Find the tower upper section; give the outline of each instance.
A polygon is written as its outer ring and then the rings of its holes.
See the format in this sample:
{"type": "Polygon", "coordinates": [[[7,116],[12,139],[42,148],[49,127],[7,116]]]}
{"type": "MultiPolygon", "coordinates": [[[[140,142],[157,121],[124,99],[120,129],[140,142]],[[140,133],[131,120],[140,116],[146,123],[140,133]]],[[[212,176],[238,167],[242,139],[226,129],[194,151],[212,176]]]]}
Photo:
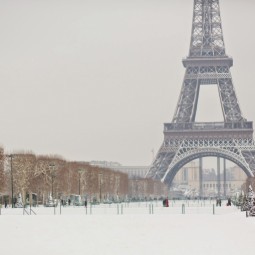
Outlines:
{"type": "Polygon", "coordinates": [[[220,11],[219,0],[194,0],[193,17],[192,30],[191,41],[190,46],[189,57],[227,57],[226,54],[224,41],[223,36],[221,20],[220,11]]]}
{"type": "MultiPolygon", "coordinates": [[[[177,105],[172,123],[195,123],[200,87],[202,85],[216,85],[218,88],[221,105],[224,121],[226,123],[239,122],[243,122],[247,121],[243,117],[233,84],[230,68],[233,64],[233,59],[227,56],[224,43],[220,12],[219,0],[194,0],[192,30],[189,56],[183,60],[184,67],[186,68],[186,71],[179,99],[177,105]]],[[[214,109],[208,109],[208,113],[214,109]]]]}

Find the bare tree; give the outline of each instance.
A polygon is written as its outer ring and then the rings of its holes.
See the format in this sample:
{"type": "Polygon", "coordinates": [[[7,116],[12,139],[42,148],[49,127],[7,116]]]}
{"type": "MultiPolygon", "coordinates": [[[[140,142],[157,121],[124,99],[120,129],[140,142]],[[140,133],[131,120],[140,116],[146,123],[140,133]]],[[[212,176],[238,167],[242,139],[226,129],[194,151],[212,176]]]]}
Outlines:
{"type": "Polygon", "coordinates": [[[30,153],[15,153],[17,154],[12,154],[12,159],[11,157],[12,163],[11,169],[12,173],[12,183],[14,191],[15,194],[16,192],[16,195],[20,193],[22,197],[23,202],[25,201],[26,197],[26,192],[27,194],[30,190],[29,188],[32,183],[34,176],[35,178],[34,172],[36,164],[36,157],[34,154],[30,153]]]}
{"type": "Polygon", "coordinates": [[[4,171],[4,149],[0,147],[0,192],[3,192],[5,188],[6,178],[4,171]]]}

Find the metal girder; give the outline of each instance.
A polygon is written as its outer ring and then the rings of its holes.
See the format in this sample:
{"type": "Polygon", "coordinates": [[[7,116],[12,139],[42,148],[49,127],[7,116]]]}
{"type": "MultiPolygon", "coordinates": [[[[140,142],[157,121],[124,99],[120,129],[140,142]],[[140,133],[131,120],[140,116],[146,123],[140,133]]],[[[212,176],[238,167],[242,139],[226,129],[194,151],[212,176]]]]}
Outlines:
{"type": "Polygon", "coordinates": [[[190,79],[185,77],[182,88],[180,96],[175,115],[174,120],[174,122],[193,122],[195,118],[197,102],[198,100],[199,88],[198,81],[196,78],[190,79]]]}
{"type": "Polygon", "coordinates": [[[255,172],[255,145],[253,139],[189,139],[181,140],[177,140],[169,141],[163,144],[151,168],[146,177],[153,177],[151,178],[161,179],[162,182],[165,182],[169,173],[172,177],[171,171],[177,173],[178,170],[187,163],[197,158],[202,157],[209,156],[220,157],[225,158],[237,164],[245,171],[248,176],[254,176],[255,172]]]}
{"type": "Polygon", "coordinates": [[[202,85],[215,85],[218,87],[224,121],[229,122],[240,121],[244,120],[236,95],[231,76],[230,69],[233,60],[226,55],[222,29],[219,4],[219,0],[194,0],[193,22],[189,56],[187,59],[183,60],[186,70],[182,88],[174,115],[173,122],[194,122],[195,120],[200,87],[202,85]]]}
{"type": "Polygon", "coordinates": [[[254,142],[251,140],[249,144],[247,140],[220,140],[207,139],[201,140],[195,140],[189,139],[191,140],[182,140],[181,144],[176,152],[174,157],[169,165],[167,170],[161,180],[164,181],[169,172],[173,168],[180,164],[184,159],[186,160],[189,158],[194,158],[194,155],[204,154],[209,155],[209,154],[214,155],[221,155],[242,166],[242,168],[248,171],[252,175],[255,170],[254,165],[254,161],[251,160],[255,153],[255,149],[254,142]],[[248,157],[247,150],[251,153],[248,157]]]}
{"type": "Polygon", "coordinates": [[[190,57],[205,56],[225,56],[225,47],[223,37],[221,21],[219,4],[219,0],[195,0],[194,3],[193,18],[192,33],[190,47],[190,57]]]}
{"type": "Polygon", "coordinates": [[[188,66],[186,70],[185,76],[181,92],[174,117],[172,122],[194,122],[196,114],[199,91],[201,85],[216,85],[218,88],[224,121],[227,122],[233,122],[240,121],[244,120],[241,111],[236,95],[232,80],[231,74],[228,66],[210,65],[203,65],[201,66],[198,65],[194,66],[188,66]]]}
{"type": "Polygon", "coordinates": [[[189,56],[183,60],[183,64],[186,69],[184,80],[172,123],[165,124],[164,129],[164,141],[147,175],[149,177],[161,180],[170,184],[178,170],[193,159],[210,156],[225,158],[235,163],[243,169],[247,176],[255,176],[255,144],[253,138],[253,126],[252,122],[248,122],[242,115],[233,84],[230,68],[233,64],[233,59],[226,55],[222,29],[219,4],[219,0],[194,0],[192,31],[189,56]],[[196,113],[200,87],[202,85],[217,85],[224,119],[223,123],[199,123],[195,122],[196,113]]]}
{"type": "Polygon", "coordinates": [[[230,78],[224,78],[218,79],[218,87],[222,106],[224,118],[225,121],[228,122],[242,121],[243,119],[239,104],[236,95],[233,85],[231,76],[230,78]]]}

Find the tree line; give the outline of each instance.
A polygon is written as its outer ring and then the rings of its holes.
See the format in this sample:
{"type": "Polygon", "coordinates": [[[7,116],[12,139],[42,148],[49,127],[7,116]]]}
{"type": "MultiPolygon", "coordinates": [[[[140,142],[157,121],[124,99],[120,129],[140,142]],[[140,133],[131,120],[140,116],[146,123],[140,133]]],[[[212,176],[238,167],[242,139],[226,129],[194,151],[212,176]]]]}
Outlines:
{"type": "Polygon", "coordinates": [[[3,149],[0,150],[0,192],[2,200],[7,198],[9,203],[13,203],[13,200],[20,196],[24,202],[30,194],[36,194],[37,203],[44,204],[50,194],[54,199],[64,199],[73,194],[80,195],[85,199],[92,201],[119,201],[129,199],[135,200],[157,198],[161,196],[166,196],[167,192],[167,187],[159,181],[141,178],[137,179],[129,179],[127,174],[109,169],[90,165],[88,162],[82,162],[68,161],[58,156],[46,156],[38,155],[28,152],[5,154],[3,149]]]}

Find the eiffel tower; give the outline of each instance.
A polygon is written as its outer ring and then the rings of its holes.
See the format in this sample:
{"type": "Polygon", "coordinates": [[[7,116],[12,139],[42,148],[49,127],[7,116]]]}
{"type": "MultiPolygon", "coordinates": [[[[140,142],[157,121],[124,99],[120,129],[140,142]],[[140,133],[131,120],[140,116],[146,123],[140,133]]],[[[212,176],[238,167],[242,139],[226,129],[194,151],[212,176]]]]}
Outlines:
{"type": "Polygon", "coordinates": [[[230,69],[233,64],[233,59],[226,54],[225,46],[223,36],[220,12],[219,0],[194,0],[192,31],[191,37],[190,48],[188,57],[183,60],[183,64],[186,70],[180,94],[174,116],[171,123],[164,124],[164,140],[146,176],[155,179],[159,179],[170,186],[177,172],[186,164],[194,159],[206,157],[214,157],[221,158],[232,161],[236,164],[245,172],[248,177],[254,177],[255,173],[255,144],[253,138],[253,122],[247,120],[243,117],[233,84],[230,69]],[[224,122],[207,122],[203,123],[195,121],[200,87],[203,85],[209,86],[216,85],[218,89],[224,122]]]}

